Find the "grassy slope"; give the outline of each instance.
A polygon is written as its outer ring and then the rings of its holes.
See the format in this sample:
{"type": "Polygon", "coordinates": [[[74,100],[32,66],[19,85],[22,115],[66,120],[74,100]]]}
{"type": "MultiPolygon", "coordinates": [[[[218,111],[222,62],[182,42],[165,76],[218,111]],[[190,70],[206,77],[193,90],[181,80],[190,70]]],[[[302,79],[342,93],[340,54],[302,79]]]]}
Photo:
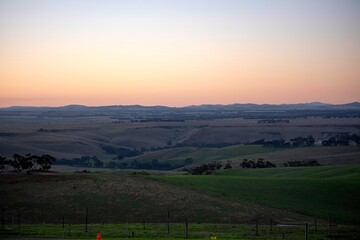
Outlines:
{"type": "Polygon", "coordinates": [[[277,151],[281,151],[283,149],[277,148],[264,147],[259,145],[236,145],[232,146],[220,148],[199,148],[189,147],[175,148],[152,152],[129,159],[129,161],[135,159],[139,161],[150,161],[155,158],[161,162],[175,162],[180,164],[184,162],[185,159],[190,157],[193,158],[195,163],[210,162],[216,160],[225,160],[242,158],[244,156],[252,155],[254,154],[269,153],[277,151]]]}
{"type": "Polygon", "coordinates": [[[260,157],[270,161],[274,163],[278,166],[282,166],[284,162],[291,161],[301,161],[316,160],[323,165],[353,165],[359,163],[360,155],[360,148],[354,146],[328,147],[317,146],[313,147],[307,147],[297,148],[283,149],[283,151],[279,151],[267,153],[258,154],[251,156],[254,158],[260,157]]]}
{"type": "Polygon", "coordinates": [[[167,162],[176,165],[183,165],[185,159],[190,157],[194,159],[193,165],[197,165],[201,163],[205,163],[217,160],[224,161],[231,160],[234,168],[238,167],[244,158],[252,159],[263,158],[272,162],[278,166],[283,166],[284,163],[290,161],[302,161],[315,160],[324,165],[343,165],[347,164],[352,165],[357,163],[360,156],[360,147],[325,147],[319,146],[313,147],[291,148],[278,148],[264,147],[260,145],[235,145],[221,148],[205,148],[185,147],[168,149],[152,152],[148,152],[139,156],[123,160],[129,163],[134,160],[142,162],[148,162],[154,159],[156,159],[163,163],[167,162]]]}
{"type": "Polygon", "coordinates": [[[255,169],[247,169],[224,171],[220,175],[206,176],[200,176],[180,175],[176,176],[168,175],[160,178],[168,182],[221,194],[228,197],[253,202],[284,209],[289,209],[306,214],[323,218],[327,218],[329,214],[331,218],[341,222],[353,224],[360,224],[359,216],[360,212],[359,201],[360,203],[360,166],[344,166],[328,167],[304,168],[255,169]]]}
{"type": "Polygon", "coordinates": [[[150,222],[166,222],[167,211],[170,210],[172,222],[182,222],[185,217],[191,222],[229,222],[238,222],[249,221],[254,218],[255,211],[260,211],[264,217],[264,221],[271,215],[275,215],[277,219],[305,220],[305,216],[284,210],[263,206],[250,202],[227,198],[219,195],[196,190],[163,182],[141,175],[134,175],[124,172],[113,172],[111,173],[76,174],[9,175],[0,175],[0,205],[5,207],[6,222],[11,222],[20,212],[23,223],[60,223],[62,215],[73,223],[83,223],[86,206],[89,208],[89,222],[121,223],[126,222],[141,222],[143,218],[150,222]]]}

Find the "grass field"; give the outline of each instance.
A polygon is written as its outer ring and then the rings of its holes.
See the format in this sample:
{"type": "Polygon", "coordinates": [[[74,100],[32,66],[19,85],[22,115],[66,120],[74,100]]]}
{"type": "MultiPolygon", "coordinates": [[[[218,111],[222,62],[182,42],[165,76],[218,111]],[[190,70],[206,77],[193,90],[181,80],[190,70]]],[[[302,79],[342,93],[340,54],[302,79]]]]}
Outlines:
{"type": "MultiPolygon", "coordinates": [[[[123,224],[89,224],[87,227],[87,232],[85,232],[85,225],[76,224],[68,225],[54,224],[20,225],[8,225],[5,230],[0,230],[0,238],[7,239],[54,239],[58,238],[63,239],[96,239],[97,234],[101,233],[102,239],[121,239],[128,238],[141,240],[144,239],[159,239],[168,240],[185,238],[185,224],[178,224],[170,223],[168,232],[168,223],[149,224],[145,224],[145,230],[143,224],[131,224],[125,223],[123,224]]],[[[266,239],[274,240],[279,239],[304,239],[305,231],[304,226],[272,226],[270,231],[270,226],[260,225],[257,233],[255,225],[217,224],[190,224],[188,226],[188,238],[193,239],[214,239],[214,235],[218,240],[243,239],[241,240],[257,239],[261,240],[266,239]]],[[[316,230],[314,225],[308,224],[308,235],[309,239],[319,240],[330,239],[358,239],[360,236],[359,228],[342,226],[333,227],[331,231],[325,226],[317,226],[316,230]]]]}
{"type": "Polygon", "coordinates": [[[97,232],[101,232],[104,239],[112,239],[131,238],[133,231],[135,239],[177,239],[184,238],[184,218],[189,221],[189,239],[209,239],[214,235],[221,239],[283,239],[283,233],[286,239],[304,239],[304,224],[309,222],[309,239],[359,239],[359,233],[360,171],[360,165],[351,166],[332,166],[297,168],[251,169],[236,169],[220,171],[217,175],[202,176],[184,175],[158,171],[150,172],[150,175],[143,175],[139,170],[136,175],[131,171],[123,171],[101,172],[88,174],[56,173],[25,175],[18,174],[0,175],[0,205],[4,207],[4,230],[0,230],[0,239],[45,239],[52,238],[75,239],[95,239],[97,232]],[[88,232],[85,232],[85,209],[89,208],[88,221],[88,232]],[[329,215],[332,223],[348,225],[333,226],[329,233],[328,220],[329,215]],[[259,221],[259,233],[256,237],[255,224],[256,215],[259,221]],[[170,234],[167,233],[167,216],[169,210],[170,234]],[[269,218],[273,220],[273,232],[269,228],[269,218]],[[283,223],[302,224],[297,226],[284,226],[283,223]],[[317,219],[318,231],[314,228],[314,219],[317,219]],[[64,229],[61,223],[64,216],[64,229]],[[141,224],[145,219],[145,227],[141,224]],[[21,223],[18,227],[19,218],[21,223]]]}
{"type": "Polygon", "coordinates": [[[360,166],[323,166],[325,167],[298,168],[256,169],[243,169],[223,171],[218,175],[203,176],[181,175],[169,175],[158,177],[157,178],[167,182],[196,189],[214,193],[233,199],[252,202],[277,208],[285,209],[325,219],[329,217],[334,221],[352,224],[360,224],[360,207],[358,203],[360,202],[360,166]]]}
{"type": "Polygon", "coordinates": [[[89,210],[89,222],[96,223],[103,222],[110,223],[133,222],[141,222],[143,218],[150,222],[162,222],[166,221],[168,211],[170,211],[172,221],[181,222],[187,217],[191,222],[224,223],[239,223],[248,222],[255,218],[256,212],[260,212],[264,219],[274,215],[279,220],[298,220],[305,221],[313,218],[290,211],[266,206],[247,201],[240,200],[214,194],[157,180],[145,175],[138,174],[134,175],[130,172],[103,172],[87,174],[67,174],[61,173],[30,175],[0,175],[0,206],[5,206],[5,222],[13,222],[20,213],[23,223],[59,223],[63,215],[67,221],[71,220],[72,223],[83,223],[86,206],[89,210]]]}
{"type": "Polygon", "coordinates": [[[249,169],[222,170],[218,175],[202,176],[183,175],[157,172],[152,172],[150,176],[139,174],[134,175],[128,171],[118,171],[87,174],[72,174],[58,173],[34,175],[1,175],[0,180],[0,205],[5,207],[6,221],[14,221],[20,213],[23,222],[34,223],[59,223],[62,216],[76,224],[83,222],[86,207],[89,207],[89,221],[95,223],[104,222],[109,223],[132,222],[140,222],[144,218],[151,222],[162,222],[166,220],[167,211],[171,211],[171,217],[174,222],[180,222],[187,217],[191,222],[244,223],[249,223],[257,213],[265,220],[272,216],[278,221],[312,221],[314,217],[326,220],[330,216],[331,221],[348,224],[359,224],[360,181],[360,166],[332,166],[301,168],[249,169]]]}
{"type": "Polygon", "coordinates": [[[130,158],[129,161],[135,160],[142,161],[151,161],[152,159],[156,159],[160,162],[166,162],[173,163],[182,164],[186,158],[193,158],[195,164],[203,163],[222,160],[223,161],[236,159],[238,160],[242,159],[242,157],[250,155],[268,153],[279,151],[283,150],[280,148],[265,147],[258,145],[236,145],[232,146],[220,148],[204,148],[186,147],[167,149],[159,151],[153,152],[148,153],[137,157],[130,158]]]}

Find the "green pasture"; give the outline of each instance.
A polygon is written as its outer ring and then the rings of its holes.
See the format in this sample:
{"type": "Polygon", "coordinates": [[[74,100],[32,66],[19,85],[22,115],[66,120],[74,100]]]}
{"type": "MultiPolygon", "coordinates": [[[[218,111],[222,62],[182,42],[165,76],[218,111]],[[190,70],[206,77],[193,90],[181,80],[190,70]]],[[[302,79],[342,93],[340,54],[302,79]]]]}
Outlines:
{"type": "Polygon", "coordinates": [[[248,201],[277,208],[286,209],[307,215],[326,219],[330,218],[334,221],[350,224],[360,224],[360,166],[326,166],[322,167],[283,168],[267,169],[245,169],[222,171],[217,175],[200,176],[188,175],[167,175],[156,178],[170,183],[217,194],[229,198],[248,201]]]}

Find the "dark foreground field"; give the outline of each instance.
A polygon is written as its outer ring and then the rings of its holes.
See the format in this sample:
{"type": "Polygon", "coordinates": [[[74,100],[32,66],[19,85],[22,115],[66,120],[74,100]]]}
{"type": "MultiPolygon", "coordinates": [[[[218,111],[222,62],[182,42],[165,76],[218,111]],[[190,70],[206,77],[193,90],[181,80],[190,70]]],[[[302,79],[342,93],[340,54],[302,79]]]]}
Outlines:
{"type": "Polygon", "coordinates": [[[94,238],[98,230],[109,238],[131,237],[133,231],[136,237],[170,239],[184,237],[185,218],[189,223],[189,238],[210,239],[211,234],[219,235],[219,239],[282,239],[282,232],[289,239],[304,239],[305,223],[308,223],[310,239],[357,239],[359,228],[345,226],[359,226],[360,209],[358,205],[360,201],[360,166],[352,166],[333,166],[302,168],[224,170],[214,176],[202,176],[182,175],[171,173],[152,172],[148,175],[140,171],[136,173],[120,171],[76,174],[54,173],[26,175],[1,175],[0,180],[1,205],[3,206],[4,226],[0,236],[6,239],[10,236],[35,237],[59,237],[81,239],[94,238]],[[88,233],[84,232],[85,224],[86,208],[88,208],[88,233]],[[167,221],[171,223],[171,234],[167,235],[167,221]],[[256,218],[259,225],[259,237],[255,231],[256,218]],[[293,227],[280,226],[284,224],[300,224],[293,227]],[[275,227],[270,234],[270,220],[275,227]],[[68,236],[68,223],[72,236],[68,236]],[[319,229],[315,232],[315,220],[319,229]],[[329,233],[329,220],[332,229],[329,233]],[[65,228],[61,228],[63,219],[65,228]],[[145,230],[142,228],[145,221],[145,230]]]}
{"type": "MultiPolygon", "coordinates": [[[[71,239],[96,239],[97,234],[101,233],[103,239],[126,239],[128,238],[141,240],[148,239],[160,239],[164,240],[181,239],[186,239],[186,224],[163,223],[161,224],[157,223],[142,224],[126,224],[89,224],[85,232],[85,225],[68,225],[57,224],[20,225],[22,226],[14,225],[8,226],[6,230],[1,232],[0,236],[4,239],[71,239]]],[[[308,224],[307,232],[306,229],[306,225],[289,226],[283,225],[259,225],[256,229],[256,225],[218,224],[210,224],[188,223],[187,239],[223,239],[227,240],[234,239],[240,239],[244,240],[255,239],[263,240],[268,239],[272,240],[283,239],[291,239],[295,240],[306,239],[305,234],[307,233],[308,239],[318,240],[331,239],[359,239],[360,233],[359,228],[348,226],[334,226],[330,227],[323,225],[308,224]]]]}

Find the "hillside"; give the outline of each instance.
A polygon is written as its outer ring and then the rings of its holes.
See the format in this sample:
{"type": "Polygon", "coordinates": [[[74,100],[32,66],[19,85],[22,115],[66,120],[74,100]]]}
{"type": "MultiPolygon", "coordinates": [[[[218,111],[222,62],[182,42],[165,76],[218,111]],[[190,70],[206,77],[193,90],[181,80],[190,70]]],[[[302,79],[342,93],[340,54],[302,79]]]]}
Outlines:
{"type": "MultiPolygon", "coordinates": [[[[359,164],[360,152],[359,147],[320,147],[322,146],[312,147],[292,148],[288,149],[284,148],[264,147],[260,145],[235,145],[233,146],[218,148],[202,148],[188,147],[174,148],[151,152],[138,156],[123,160],[120,162],[126,162],[130,165],[132,161],[149,162],[155,159],[162,163],[167,163],[173,166],[187,166],[189,168],[204,163],[208,163],[214,161],[222,161],[224,164],[227,160],[232,161],[232,167],[239,168],[243,159],[255,159],[262,158],[275,164],[279,167],[282,167],[285,162],[292,161],[303,161],[316,160],[323,165],[334,165],[359,164]],[[193,163],[186,163],[186,159],[192,158],[193,163]]],[[[182,167],[179,168],[181,171],[182,167]]]]}
{"type": "Polygon", "coordinates": [[[190,157],[194,161],[189,165],[193,165],[215,161],[225,161],[231,159],[240,159],[245,156],[256,154],[269,153],[277,151],[282,151],[282,149],[277,148],[265,147],[257,145],[236,145],[234,146],[225,147],[221,148],[206,148],[184,147],[175,148],[162,150],[148,153],[135,157],[130,158],[124,161],[130,162],[136,160],[140,162],[145,162],[150,161],[153,159],[157,159],[161,163],[169,163],[174,165],[178,164],[179,165],[186,164],[185,160],[190,157]]]}
{"type": "Polygon", "coordinates": [[[251,169],[225,170],[218,175],[201,176],[185,175],[167,175],[158,178],[164,181],[182,186],[190,187],[201,191],[215,193],[221,196],[242,201],[246,201],[305,214],[325,219],[329,217],[334,221],[352,224],[360,224],[358,216],[360,215],[360,208],[358,204],[360,201],[360,167],[358,166],[337,166],[290,168],[268,169],[251,169]]]}
{"type": "MultiPolygon", "coordinates": [[[[208,147],[220,147],[256,141],[261,139],[272,140],[281,138],[288,140],[295,137],[313,135],[318,144],[323,140],[338,134],[353,133],[360,135],[358,119],[354,118],[334,119],[313,118],[309,119],[293,119],[290,123],[274,124],[259,124],[257,119],[228,119],[176,122],[142,122],[120,121],[105,116],[77,117],[40,117],[32,116],[24,117],[5,115],[0,115],[0,155],[11,156],[15,153],[24,154],[30,152],[34,154],[50,154],[58,158],[65,158],[69,159],[82,156],[96,156],[100,159],[106,161],[113,159],[117,155],[105,151],[103,147],[138,149],[145,149],[147,153],[162,148],[168,147],[172,148],[176,146],[201,148],[208,147]]],[[[343,156],[349,158],[356,158],[356,155],[343,156]]],[[[352,152],[360,152],[354,148],[352,152]]],[[[325,152],[322,156],[330,155],[325,152]]],[[[348,149],[345,153],[352,153],[348,149]]],[[[301,153],[294,156],[302,156],[301,153]]]]}
{"type": "MultiPolygon", "coordinates": [[[[63,216],[72,223],[83,223],[86,206],[89,210],[89,223],[112,223],[141,222],[144,217],[147,222],[166,222],[167,213],[169,209],[172,222],[181,222],[186,218],[193,223],[199,222],[224,223],[250,223],[258,211],[263,221],[267,222],[270,216],[279,221],[304,221],[311,218],[293,211],[271,207],[251,201],[219,195],[169,183],[150,177],[159,175],[152,175],[148,176],[140,174],[133,175],[129,172],[107,172],[109,173],[74,174],[58,174],[54,173],[29,175],[0,175],[0,205],[5,207],[5,214],[6,222],[10,222],[20,214],[22,223],[60,223],[63,216]]],[[[186,184],[189,176],[183,176],[176,178],[186,184]]],[[[175,176],[165,176],[170,178],[175,176]]]]}

